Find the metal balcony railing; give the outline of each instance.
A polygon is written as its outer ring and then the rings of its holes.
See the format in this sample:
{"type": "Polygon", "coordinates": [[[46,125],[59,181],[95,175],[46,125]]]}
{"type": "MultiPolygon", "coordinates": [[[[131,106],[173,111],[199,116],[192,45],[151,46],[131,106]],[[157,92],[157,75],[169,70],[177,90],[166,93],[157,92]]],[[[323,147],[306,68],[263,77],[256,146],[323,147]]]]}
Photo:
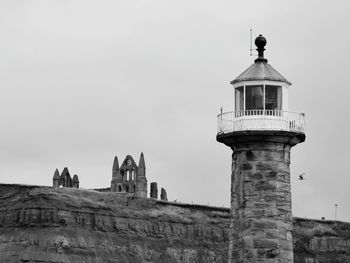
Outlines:
{"type": "Polygon", "coordinates": [[[299,132],[304,133],[305,123],[305,117],[304,113],[297,113],[279,110],[243,110],[241,111],[235,111],[223,113],[218,115],[218,134],[223,134],[237,131],[254,130],[269,130],[284,131],[299,132]]]}

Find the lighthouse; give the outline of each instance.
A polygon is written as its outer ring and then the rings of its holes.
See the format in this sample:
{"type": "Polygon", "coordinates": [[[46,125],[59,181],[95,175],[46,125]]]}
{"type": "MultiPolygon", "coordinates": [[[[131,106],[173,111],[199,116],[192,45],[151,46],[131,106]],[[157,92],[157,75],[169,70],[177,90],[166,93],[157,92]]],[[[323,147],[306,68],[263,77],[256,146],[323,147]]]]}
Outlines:
{"type": "Polygon", "coordinates": [[[218,114],[218,126],[217,141],[224,144],[232,149],[231,194],[231,219],[229,239],[229,249],[228,262],[278,262],[293,263],[292,221],[290,175],[290,152],[292,147],[305,140],[304,126],[305,128],[304,114],[289,111],[288,104],[288,95],[291,83],[269,64],[264,55],[267,40],[260,34],[255,40],[258,56],[252,65],[231,82],[233,89],[233,111],[218,114]]]}

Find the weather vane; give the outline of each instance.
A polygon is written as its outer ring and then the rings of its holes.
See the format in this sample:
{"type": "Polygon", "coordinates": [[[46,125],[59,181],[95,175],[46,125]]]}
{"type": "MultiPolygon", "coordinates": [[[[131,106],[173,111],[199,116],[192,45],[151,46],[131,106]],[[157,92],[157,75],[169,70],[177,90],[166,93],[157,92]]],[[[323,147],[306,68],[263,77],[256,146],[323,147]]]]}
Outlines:
{"type": "Polygon", "coordinates": [[[253,51],[252,46],[252,27],[250,27],[250,56],[252,56],[252,49],[253,51]]]}

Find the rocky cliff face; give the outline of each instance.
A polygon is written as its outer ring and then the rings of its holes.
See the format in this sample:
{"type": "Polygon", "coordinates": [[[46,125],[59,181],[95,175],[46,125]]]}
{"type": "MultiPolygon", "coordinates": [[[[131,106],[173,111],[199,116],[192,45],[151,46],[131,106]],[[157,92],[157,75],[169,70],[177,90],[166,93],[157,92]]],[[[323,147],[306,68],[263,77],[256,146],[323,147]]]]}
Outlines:
{"type": "MultiPolygon", "coordinates": [[[[228,246],[229,209],[171,203],[142,198],[136,199],[115,193],[104,193],[82,189],[41,187],[36,186],[0,185],[0,262],[28,262],[32,263],[45,262],[87,262],[111,262],[134,263],[155,262],[168,263],[183,262],[188,263],[227,262],[228,246]]],[[[294,260],[298,263],[350,262],[350,224],[337,222],[300,219],[295,218],[294,223],[294,260]]]]}
{"type": "Polygon", "coordinates": [[[350,223],[335,221],[327,221],[303,219],[299,218],[294,218],[293,230],[294,244],[294,262],[299,263],[337,263],[350,262],[350,223]]]}
{"type": "Polygon", "coordinates": [[[211,208],[203,206],[181,205],[172,204],[151,199],[136,199],[115,193],[101,193],[93,191],[69,188],[59,188],[11,185],[0,185],[0,262],[125,262],[226,262],[228,237],[229,214],[227,209],[211,208]]]}

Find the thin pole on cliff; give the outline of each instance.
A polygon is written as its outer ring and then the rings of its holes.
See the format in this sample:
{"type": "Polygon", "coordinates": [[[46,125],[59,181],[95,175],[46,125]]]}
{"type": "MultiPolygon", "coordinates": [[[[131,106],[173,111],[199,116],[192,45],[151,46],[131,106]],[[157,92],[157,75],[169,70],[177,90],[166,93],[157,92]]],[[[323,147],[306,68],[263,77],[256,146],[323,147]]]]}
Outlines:
{"type": "Polygon", "coordinates": [[[337,206],[339,205],[335,204],[335,220],[337,220],[337,206]]]}

